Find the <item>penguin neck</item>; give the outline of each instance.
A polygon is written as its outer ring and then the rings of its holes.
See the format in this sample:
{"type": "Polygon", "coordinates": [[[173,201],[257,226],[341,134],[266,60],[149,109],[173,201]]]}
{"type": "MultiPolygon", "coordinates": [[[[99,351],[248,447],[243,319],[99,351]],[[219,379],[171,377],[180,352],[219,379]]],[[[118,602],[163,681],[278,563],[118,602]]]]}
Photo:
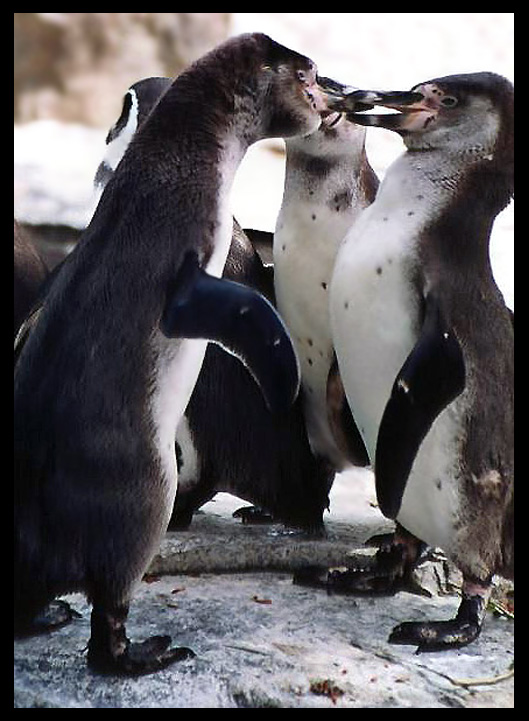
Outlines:
{"type": "Polygon", "coordinates": [[[490,251],[490,236],[495,217],[502,208],[508,191],[495,171],[493,162],[485,158],[466,158],[431,149],[426,151],[407,151],[389,168],[377,196],[376,206],[378,215],[387,219],[392,213],[398,218],[406,217],[406,223],[412,223],[417,237],[422,237],[423,266],[425,254],[430,258],[442,258],[444,267],[466,268],[467,277],[491,277],[490,251]]]}
{"type": "MultiPolygon", "coordinates": [[[[105,191],[107,197],[95,213],[107,217],[103,230],[111,223],[107,216],[127,217],[127,226],[135,228],[134,238],[136,250],[142,263],[157,263],[161,272],[164,265],[168,269],[174,265],[176,258],[192,248],[197,251],[202,266],[215,275],[221,275],[229,248],[232,221],[230,205],[230,192],[236,171],[246,151],[247,145],[234,130],[228,118],[211,133],[207,121],[202,122],[200,117],[190,124],[187,115],[183,121],[178,113],[172,115],[173,131],[169,136],[160,131],[156,119],[152,126],[149,120],[138,132],[105,191]]],[[[128,250],[132,252],[129,233],[127,241],[128,250]]]]}
{"type": "Polygon", "coordinates": [[[422,150],[409,149],[402,157],[404,162],[425,188],[429,188],[431,194],[452,203],[454,196],[465,196],[468,205],[479,209],[480,214],[492,222],[498,213],[507,206],[513,195],[514,182],[510,168],[494,153],[494,147],[472,146],[458,152],[450,152],[443,148],[434,148],[422,150]]]}
{"type": "Polygon", "coordinates": [[[327,137],[318,137],[321,130],[309,137],[287,142],[287,156],[283,199],[277,222],[275,246],[283,244],[283,235],[289,237],[293,234],[310,241],[312,248],[316,245],[324,247],[326,256],[333,253],[360,212],[374,200],[378,181],[367,160],[364,144],[365,132],[363,128],[353,128],[359,133],[349,131],[346,138],[331,140],[327,137]]]}
{"type": "Polygon", "coordinates": [[[285,189],[284,198],[288,200],[305,201],[312,204],[327,203],[333,196],[346,194],[350,201],[361,197],[365,192],[364,173],[367,160],[364,144],[364,133],[348,144],[345,153],[343,147],[337,146],[334,152],[325,153],[312,151],[310,138],[293,143],[286,142],[287,156],[285,176],[285,189]]]}

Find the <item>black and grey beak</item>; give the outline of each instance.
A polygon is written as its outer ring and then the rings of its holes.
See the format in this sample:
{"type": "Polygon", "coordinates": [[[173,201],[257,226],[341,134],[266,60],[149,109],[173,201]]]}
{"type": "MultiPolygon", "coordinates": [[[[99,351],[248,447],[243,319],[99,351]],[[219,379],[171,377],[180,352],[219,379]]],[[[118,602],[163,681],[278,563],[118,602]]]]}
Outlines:
{"type": "Polygon", "coordinates": [[[349,121],[366,126],[380,127],[403,133],[414,132],[424,130],[437,115],[438,110],[423,93],[415,91],[390,91],[386,92],[366,91],[355,91],[350,99],[349,93],[345,95],[342,100],[337,100],[328,104],[334,109],[345,113],[349,121]],[[399,111],[395,113],[373,114],[362,114],[357,105],[358,93],[364,93],[364,97],[369,97],[373,105],[381,106],[399,111]]]}
{"type": "Polygon", "coordinates": [[[325,94],[327,99],[327,103],[330,110],[349,113],[366,111],[374,108],[378,94],[372,91],[366,91],[358,89],[348,85],[345,85],[327,77],[318,76],[317,80],[318,84],[325,94]],[[345,98],[348,99],[347,107],[342,107],[345,98]]]}

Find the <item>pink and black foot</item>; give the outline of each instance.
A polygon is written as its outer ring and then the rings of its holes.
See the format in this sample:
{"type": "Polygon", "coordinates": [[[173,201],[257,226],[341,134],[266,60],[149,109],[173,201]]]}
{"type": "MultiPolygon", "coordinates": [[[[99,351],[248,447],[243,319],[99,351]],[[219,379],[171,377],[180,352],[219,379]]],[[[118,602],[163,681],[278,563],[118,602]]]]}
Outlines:
{"type": "Polygon", "coordinates": [[[471,643],[479,636],[486,610],[491,588],[490,582],[478,583],[464,580],[462,597],[456,617],[446,621],[404,622],[395,627],[391,633],[389,639],[390,643],[417,646],[417,653],[450,649],[463,647],[471,643]]]}
{"type": "Polygon", "coordinates": [[[141,643],[131,643],[126,635],[125,622],[128,612],[128,607],[124,606],[110,610],[106,608],[94,606],[91,619],[91,636],[88,648],[88,665],[95,672],[101,674],[129,676],[137,676],[152,673],[162,669],[177,661],[195,657],[194,651],[184,647],[170,647],[171,637],[167,635],[154,636],[141,643]]]}
{"type": "Polygon", "coordinates": [[[325,588],[329,594],[392,594],[400,590],[417,591],[411,577],[412,570],[421,559],[426,548],[425,544],[397,524],[397,529],[388,542],[386,538],[373,558],[355,562],[355,566],[345,569],[323,569],[319,567],[309,567],[302,569],[295,574],[294,584],[325,588]]]}

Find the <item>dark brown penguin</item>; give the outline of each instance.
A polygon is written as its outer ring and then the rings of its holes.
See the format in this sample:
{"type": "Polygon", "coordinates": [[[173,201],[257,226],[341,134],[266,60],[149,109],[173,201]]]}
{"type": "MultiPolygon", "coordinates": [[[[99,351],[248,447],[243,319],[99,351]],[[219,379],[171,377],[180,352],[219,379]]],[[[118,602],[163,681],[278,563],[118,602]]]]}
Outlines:
{"type": "MultiPolygon", "coordinates": [[[[219,491],[229,492],[256,506],[235,511],[245,521],[273,520],[312,531],[322,531],[324,509],[328,506],[328,492],[334,473],[322,460],[313,455],[307,437],[300,400],[296,401],[290,411],[279,416],[271,413],[254,381],[237,359],[216,344],[209,344],[199,378],[176,433],[178,476],[177,494],[169,529],[174,530],[188,527],[195,511],[219,491]]],[[[120,116],[107,135],[107,150],[96,174],[95,185],[102,190],[112,175],[136,131],[172,82],[169,78],[152,77],[134,83],[125,94],[120,116]]],[[[222,277],[255,288],[275,305],[273,267],[264,263],[260,256],[266,243],[272,253],[272,235],[256,231],[244,232],[234,220],[232,241],[222,277]]]]}
{"type": "MultiPolygon", "coordinates": [[[[383,513],[399,523],[395,545],[401,544],[404,570],[416,557],[421,542],[441,547],[463,572],[462,600],[455,620],[402,624],[391,633],[391,642],[417,645],[421,651],[463,646],[479,636],[494,573],[514,578],[513,358],[514,332],[510,313],[493,278],[489,254],[490,233],[496,215],[509,203],[514,190],[513,165],[513,85],[493,72],[442,77],[417,85],[410,94],[380,94],[380,104],[402,110],[401,114],[351,115],[353,121],[400,132],[408,150],[389,169],[372,206],[364,211],[340,248],[331,285],[331,321],[340,370],[356,421],[374,465],[378,500],[383,513]]],[[[330,579],[353,587],[358,579],[353,572],[345,578],[330,579]]],[[[339,107],[347,110],[347,98],[339,107]]]]}
{"type": "Polygon", "coordinates": [[[170,636],[153,637],[142,644],[130,644],[124,627],[134,587],[151,561],[171,514],[177,482],[174,442],[176,429],[194,387],[203,359],[207,338],[223,343],[244,360],[260,385],[269,406],[283,411],[296,395],[299,378],[295,357],[285,329],[271,305],[255,292],[220,278],[232,238],[232,220],[226,201],[235,170],[249,145],[260,138],[313,132],[318,126],[325,103],[316,83],[316,69],[310,60],[281,46],[261,33],[233,38],[199,60],[174,81],[133,140],[104,191],[95,214],[81,240],[62,267],[15,365],[15,621],[19,628],[58,593],[83,590],[93,605],[88,663],[99,672],[135,674],[153,671],[190,654],[187,649],[170,648],[170,636]]]}

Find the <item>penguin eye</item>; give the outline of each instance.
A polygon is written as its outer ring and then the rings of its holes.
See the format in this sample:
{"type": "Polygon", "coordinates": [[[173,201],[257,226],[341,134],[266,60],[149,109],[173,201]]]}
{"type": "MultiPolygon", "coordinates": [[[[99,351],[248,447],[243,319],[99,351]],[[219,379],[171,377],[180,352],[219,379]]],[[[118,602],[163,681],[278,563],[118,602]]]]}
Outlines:
{"type": "Polygon", "coordinates": [[[458,103],[458,99],[453,96],[446,95],[440,101],[443,106],[447,108],[451,108],[455,107],[458,103]]]}

